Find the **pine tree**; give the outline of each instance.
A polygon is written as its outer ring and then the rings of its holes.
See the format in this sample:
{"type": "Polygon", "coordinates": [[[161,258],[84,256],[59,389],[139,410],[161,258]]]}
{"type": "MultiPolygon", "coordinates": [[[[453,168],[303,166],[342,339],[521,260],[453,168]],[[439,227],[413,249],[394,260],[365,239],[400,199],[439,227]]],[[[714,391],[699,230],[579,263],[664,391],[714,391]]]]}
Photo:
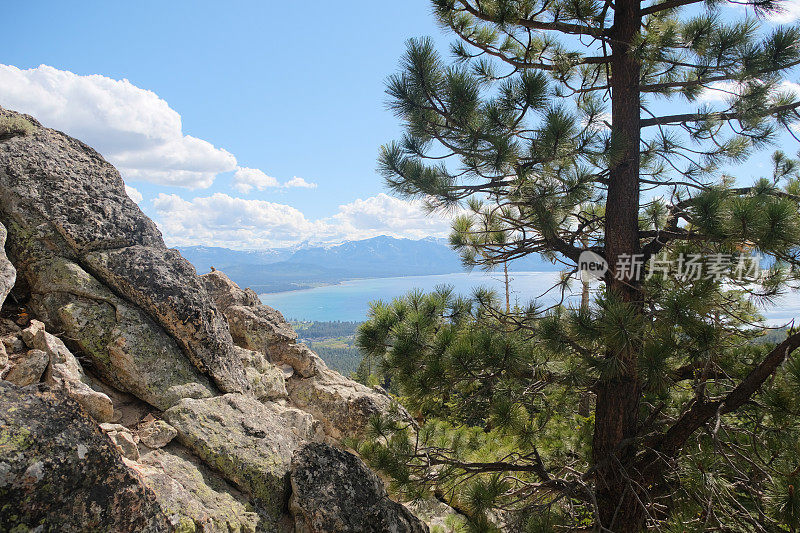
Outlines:
{"type": "Polygon", "coordinates": [[[776,151],[769,176],[733,175],[751,155],[777,142],[793,142],[800,99],[784,81],[800,61],[800,27],[764,25],[758,18],[782,9],[778,1],[620,0],[433,0],[435,17],[457,37],[449,65],[428,38],[409,41],[401,72],[387,81],[392,108],[406,125],[404,138],[381,148],[380,167],[390,187],[401,195],[424,199],[431,209],[461,208],[451,240],[468,264],[492,267],[535,252],[566,265],[564,292],[583,252],[598,254],[610,266],[591,306],[536,307],[508,314],[486,293],[464,301],[443,290],[375,306],[359,334],[359,346],[390,369],[412,417],[376,422],[372,441],[361,450],[412,495],[429,490],[465,511],[475,529],[490,529],[497,522],[547,531],[556,523],[624,533],[654,526],[667,530],[794,530],[800,526],[800,499],[796,496],[798,424],[790,398],[800,392],[799,362],[791,354],[800,344],[800,334],[793,331],[774,348],[753,341],[765,330],[753,302],[770,300],[796,283],[800,249],[800,185],[797,162],[776,151]],[[706,272],[715,272],[712,257],[743,258],[755,253],[764,255],[771,269],[758,279],[727,272],[693,279],[668,272],[652,275],[630,265],[696,257],[706,272]],[[575,411],[580,391],[593,396],[594,412],[586,419],[575,411]]]}

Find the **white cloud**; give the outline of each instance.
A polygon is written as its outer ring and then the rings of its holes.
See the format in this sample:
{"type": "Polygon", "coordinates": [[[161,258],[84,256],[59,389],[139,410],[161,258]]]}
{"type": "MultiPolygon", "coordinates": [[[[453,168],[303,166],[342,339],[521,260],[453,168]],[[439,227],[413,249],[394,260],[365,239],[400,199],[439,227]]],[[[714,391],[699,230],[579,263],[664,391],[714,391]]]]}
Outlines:
{"type": "Polygon", "coordinates": [[[244,194],[248,194],[253,189],[262,190],[279,186],[279,182],[276,178],[269,176],[262,171],[258,169],[239,167],[233,176],[234,182],[233,187],[238,191],[244,194]]]}
{"type": "Polygon", "coordinates": [[[233,178],[233,188],[243,194],[248,194],[254,189],[261,191],[268,188],[302,188],[315,189],[318,184],[306,182],[303,178],[295,177],[282,184],[275,178],[268,175],[259,169],[243,167],[238,167],[233,178]]]}
{"type": "Polygon", "coordinates": [[[767,15],[766,19],[777,24],[784,24],[791,23],[799,19],[800,19],[800,0],[786,0],[780,4],[783,10],[767,15]]]}
{"type": "Polygon", "coordinates": [[[237,198],[221,193],[185,200],[176,195],[167,195],[162,193],[153,202],[157,214],[156,221],[170,246],[201,244],[239,249],[258,249],[291,245],[306,241],[324,243],[370,238],[379,235],[388,235],[400,238],[422,238],[430,236],[444,236],[449,233],[450,223],[449,218],[426,214],[419,203],[401,200],[383,194],[339,206],[337,213],[331,217],[310,221],[298,210],[290,206],[266,201],[237,198]]]}
{"type": "Polygon", "coordinates": [[[133,187],[126,184],[125,189],[127,194],[134,202],[138,204],[142,202],[143,198],[142,194],[138,190],[133,187]]]}
{"type": "MultiPolygon", "coordinates": [[[[718,102],[723,102],[741,93],[745,86],[744,84],[734,81],[722,81],[713,83],[703,90],[698,97],[698,101],[711,103],[718,102]]],[[[786,93],[793,93],[800,97],[800,84],[784,80],[775,87],[775,91],[786,93]]]]}
{"type": "Polygon", "coordinates": [[[738,94],[741,88],[741,84],[734,81],[722,81],[713,83],[701,91],[697,98],[698,101],[703,102],[723,102],[737,94],[738,94]]]}
{"type": "Polygon", "coordinates": [[[156,220],[170,245],[187,245],[198,244],[213,245],[239,249],[252,249],[286,245],[299,242],[319,233],[324,225],[308,221],[300,211],[290,206],[266,201],[237,198],[219,192],[207,197],[198,197],[188,201],[176,196],[161,193],[153,202],[158,216],[156,220]]]}
{"type": "Polygon", "coordinates": [[[210,187],[218,173],[233,171],[236,167],[236,159],[232,154],[204,140],[183,134],[181,116],[153,92],[139,88],[126,79],[116,80],[100,75],[79,75],[45,65],[25,70],[12,66],[0,64],[0,106],[33,115],[47,126],[64,131],[94,147],[116,166],[126,178],[166,185],[200,188],[210,187]]]}
{"type": "Polygon", "coordinates": [[[287,188],[304,188],[313,189],[317,188],[317,184],[309,182],[300,177],[296,176],[286,182],[283,186],[287,188]]]}
{"type": "Polygon", "coordinates": [[[430,236],[446,236],[449,232],[451,219],[435,214],[427,214],[420,201],[407,201],[392,197],[384,193],[363,200],[358,199],[348,204],[339,206],[339,212],[328,220],[337,227],[342,237],[350,240],[368,238],[378,235],[387,235],[399,238],[422,238],[430,236]]]}

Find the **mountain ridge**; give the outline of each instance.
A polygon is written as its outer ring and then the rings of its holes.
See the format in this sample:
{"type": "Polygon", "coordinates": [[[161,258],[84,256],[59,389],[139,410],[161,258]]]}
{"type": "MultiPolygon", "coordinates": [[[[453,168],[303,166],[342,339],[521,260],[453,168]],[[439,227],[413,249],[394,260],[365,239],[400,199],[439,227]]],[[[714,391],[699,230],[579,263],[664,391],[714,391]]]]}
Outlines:
{"type": "MultiPolygon", "coordinates": [[[[333,245],[302,245],[298,247],[269,249],[258,251],[238,251],[220,247],[194,246],[177,248],[195,267],[199,273],[208,272],[212,268],[224,270],[234,281],[243,286],[247,286],[260,293],[279,292],[341,282],[349,279],[398,277],[402,276],[447,274],[466,271],[457,253],[448,246],[446,240],[428,237],[420,240],[402,239],[382,235],[368,239],[349,241],[333,245]]],[[[554,271],[560,269],[536,255],[513,261],[508,265],[512,271],[554,271]]]]}

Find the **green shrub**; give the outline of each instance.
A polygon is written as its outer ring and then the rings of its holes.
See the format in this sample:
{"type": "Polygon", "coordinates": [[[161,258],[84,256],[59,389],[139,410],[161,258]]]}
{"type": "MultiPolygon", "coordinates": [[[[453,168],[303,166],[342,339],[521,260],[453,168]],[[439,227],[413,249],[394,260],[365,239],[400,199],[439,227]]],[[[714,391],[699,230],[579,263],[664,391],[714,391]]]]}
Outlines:
{"type": "Polygon", "coordinates": [[[20,117],[0,117],[0,140],[5,140],[17,136],[21,136],[31,134],[37,128],[29,121],[20,117]]]}

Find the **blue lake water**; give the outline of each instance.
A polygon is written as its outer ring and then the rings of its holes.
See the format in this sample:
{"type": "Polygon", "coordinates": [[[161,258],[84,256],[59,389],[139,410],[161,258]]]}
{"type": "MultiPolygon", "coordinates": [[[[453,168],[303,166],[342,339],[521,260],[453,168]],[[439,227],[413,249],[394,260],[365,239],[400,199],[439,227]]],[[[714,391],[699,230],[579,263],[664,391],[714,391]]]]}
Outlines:
{"type": "MultiPolygon", "coordinates": [[[[430,291],[441,285],[452,285],[458,294],[470,295],[475,288],[484,287],[495,290],[504,297],[504,286],[502,273],[471,272],[439,275],[359,279],[346,281],[339,284],[308,289],[278,293],[260,294],[262,301],[280,311],[288,319],[320,321],[365,321],[370,302],[377,300],[387,301],[406,294],[415,289],[430,291]]],[[[553,286],[558,277],[558,272],[516,272],[510,274],[512,293],[512,304],[516,301],[522,306],[553,286]]]]}
{"type": "MultiPolygon", "coordinates": [[[[346,281],[339,284],[303,290],[264,294],[260,295],[263,302],[279,310],[288,319],[316,321],[364,321],[371,302],[377,300],[387,301],[406,294],[413,289],[432,290],[440,285],[452,285],[458,294],[469,295],[476,287],[484,287],[496,290],[500,297],[505,293],[502,273],[471,272],[440,275],[361,279],[346,281]]],[[[526,304],[552,287],[560,274],[556,272],[515,272],[510,274],[512,291],[512,303],[526,304]]],[[[776,325],[785,323],[796,317],[800,318],[800,299],[796,293],[781,298],[775,306],[764,310],[764,314],[770,324],[776,325]]],[[[553,304],[560,295],[551,293],[541,298],[540,303],[553,304]]],[[[575,290],[580,290],[579,284],[575,284],[575,290]]]]}

